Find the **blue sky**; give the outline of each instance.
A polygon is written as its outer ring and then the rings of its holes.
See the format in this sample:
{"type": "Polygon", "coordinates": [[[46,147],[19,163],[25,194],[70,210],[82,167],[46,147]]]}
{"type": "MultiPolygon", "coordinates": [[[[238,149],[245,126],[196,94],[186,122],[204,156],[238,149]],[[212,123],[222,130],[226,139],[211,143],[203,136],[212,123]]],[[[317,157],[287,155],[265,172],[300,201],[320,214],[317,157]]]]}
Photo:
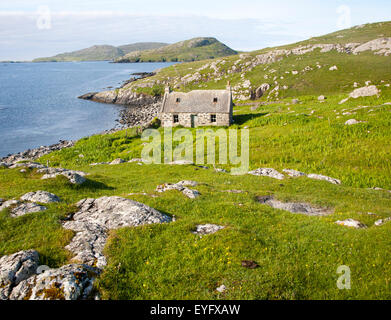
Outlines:
{"type": "Polygon", "coordinates": [[[276,45],[290,43],[335,31],[343,27],[372,22],[391,20],[391,0],[374,0],[370,1],[356,0],[295,0],[266,0],[199,0],[195,1],[175,0],[93,0],[69,0],[65,1],[53,0],[0,0],[0,60],[28,60],[36,57],[53,55],[58,53],[80,49],[96,44],[105,44],[118,45],[144,41],[175,42],[198,36],[213,36],[236,50],[254,50],[276,45]]]}

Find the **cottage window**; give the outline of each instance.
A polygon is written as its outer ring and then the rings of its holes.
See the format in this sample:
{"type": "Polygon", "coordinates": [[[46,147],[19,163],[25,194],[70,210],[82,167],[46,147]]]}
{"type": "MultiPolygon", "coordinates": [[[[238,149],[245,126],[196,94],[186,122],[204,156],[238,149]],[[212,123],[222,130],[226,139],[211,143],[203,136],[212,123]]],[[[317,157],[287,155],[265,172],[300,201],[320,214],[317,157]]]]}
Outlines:
{"type": "Polygon", "coordinates": [[[173,118],[173,122],[175,123],[179,123],[179,116],[178,115],[174,115],[173,118]]]}
{"type": "Polygon", "coordinates": [[[218,102],[218,98],[214,98],[213,102],[216,103],[218,102]]]}
{"type": "Polygon", "coordinates": [[[180,103],[181,101],[180,97],[179,99],[178,97],[176,100],[177,103],[180,103]]]}
{"type": "Polygon", "coordinates": [[[211,116],[211,123],[216,123],[216,116],[217,115],[213,114],[211,116]]]}

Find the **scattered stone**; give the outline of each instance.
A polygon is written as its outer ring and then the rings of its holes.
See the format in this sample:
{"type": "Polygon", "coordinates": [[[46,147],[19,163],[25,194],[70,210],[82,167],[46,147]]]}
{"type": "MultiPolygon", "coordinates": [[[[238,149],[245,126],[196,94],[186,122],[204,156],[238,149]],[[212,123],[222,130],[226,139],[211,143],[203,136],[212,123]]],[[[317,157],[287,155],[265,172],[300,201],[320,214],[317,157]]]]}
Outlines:
{"type": "Polygon", "coordinates": [[[166,164],[171,165],[191,165],[195,164],[191,161],[183,160],[178,160],[174,161],[166,164]]]}
{"type": "Polygon", "coordinates": [[[70,183],[78,185],[82,184],[87,180],[83,177],[87,175],[86,173],[80,171],[76,171],[59,168],[43,168],[45,169],[40,169],[39,168],[38,173],[45,173],[42,177],[43,180],[56,178],[57,176],[62,175],[66,177],[70,182],[70,183]]]}
{"type": "Polygon", "coordinates": [[[352,125],[361,124],[359,123],[364,123],[363,121],[359,121],[355,119],[349,119],[349,120],[345,122],[345,125],[351,126],[352,125]]]}
{"type": "Polygon", "coordinates": [[[1,159],[0,160],[5,163],[9,165],[14,164],[21,161],[31,160],[35,160],[54,151],[56,151],[74,146],[75,142],[73,141],[64,141],[60,140],[58,144],[56,144],[49,146],[42,146],[38,148],[26,150],[26,151],[11,155],[1,159]]]}
{"type": "Polygon", "coordinates": [[[322,101],[326,100],[326,97],[323,95],[322,95],[318,97],[318,101],[322,101]]]}
{"type": "Polygon", "coordinates": [[[384,219],[380,219],[375,222],[374,225],[376,226],[380,226],[390,221],[391,221],[391,217],[384,219]]]}
{"type": "Polygon", "coordinates": [[[342,100],[338,103],[340,104],[343,104],[349,100],[349,98],[346,98],[342,100]]]}
{"type": "Polygon", "coordinates": [[[11,255],[4,256],[0,258],[0,300],[7,300],[14,286],[18,285],[22,281],[27,279],[31,276],[35,274],[39,264],[39,256],[37,251],[31,250],[21,251],[11,255]]]}
{"type": "Polygon", "coordinates": [[[10,300],[73,300],[86,299],[90,298],[93,291],[93,284],[100,271],[98,269],[85,265],[70,264],[57,269],[50,269],[38,275],[34,275],[26,280],[19,283],[12,291],[10,296],[10,300]]]}
{"type": "Polygon", "coordinates": [[[341,221],[337,221],[336,224],[343,226],[359,229],[367,228],[367,226],[360,222],[356,220],[350,219],[346,219],[348,220],[341,221]]]}
{"type": "Polygon", "coordinates": [[[368,86],[356,89],[351,93],[350,93],[349,97],[355,99],[361,97],[365,97],[377,95],[380,93],[379,89],[374,85],[370,86],[368,86]]]}
{"type": "Polygon", "coordinates": [[[109,164],[112,165],[116,165],[121,164],[126,162],[122,159],[119,158],[114,160],[109,164]]]}
{"type": "Polygon", "coordinates": [[[59,202],[61,201],[60,198],[55,195],[55,194],[44,191],[38,191],[34,192],[31,192],[26,194],[21,197],[21,200],[26,201],[42,203],[50,203],[59,202]]]}
{"type": "Polygon", "coordinates": [[[228,193],[239,194],[243,193],[246,191],[238,190],[225,190],[220,192],[223,192],[228,193]]]}
{"type": "Polygon", "coordinates": [[[333,184],[340,185],[341,183],[341,181],[337,179],[322,175],[316,174],[310,174],[306,176],[308,177],[308,178],[317,180],[321,180],[329,182],[333,184]]]}
{"type": "Polygon", "coordinates": [[[198,191],[189,189],[190,188],[186,188],[186,186],[193,186],[193,187],[198,185],[198,183],[194,181],[182,181],[175,184],[171,184],[167,183],[162,185],[159,185],[156,189],[157,192],[162,193],[167,191],[176,190],[181,192],[186,196],[191,199],[194,199],[200,196],[200,194],[198,191]]]}
{"type": "Polygon", "coordinates": [[[171,218],[150,207],[138,202],[123,198],[117,197],[103,197],[98,199],[85,199],[80,201],[77,205],[79,211],[73,215],[72,220],[62,223],[65,229],[73,230],[76,234],[69,245],[66,248],[75,254],[73,261],[82,263],[100,268],[106,265],[106,260],[103,254],[103,250],[107,239],[107,234],[109,230],[127,227],[135,227],[150,224],[171,222],[171,218]]]}
{"type": "Polygon", "coordinates": [[[260,168],[249,172],[250,175],[259,176],[264,176],[280,180],[282,180],[286,177],[285,176],[274,169],[270,168],[260,168]]]}
{"type": "Polygon", "coordinates": [[[338,70],[338,67],[337,66],[333,66],[329,68],[330,71],[334,71],[338,70]]]}
{"type": "Polygon", "coordinates": [[[139,158],[135,158],[128,161],[130,163],[138,162],[142,163],[145,161],[143,159],[139,158]]]}
{"type": "Polygon", "coordinates": [[[21,168],[20,173],[26,173],[28,171],[26,169],[22,169],[21,168]]]}
{"type": "Polygon", "coordinates": [[[255,269],[259,267],[259,265],[254,261],[243,260],[241,263],[242,267],[250,269],[255,269]]]}
{"type": "Polygon", "coordinates": [[[215,172],[222,173],[227,173],[228,171],[224,169],[219,168],[215,168],[215,172]]]}
{"type": "Polygon", "coordinates": [[[310,216],[325,216],[333,213],[333,210],[325,208],[317,208],[307,203],[287,202],[283,202],[276,200],[271,196],[262,196],[256,198],[259,203],[265,204],[273,208],[286,211],[297,214],[304,214],[310,216]]]}
{"type": "Polygon", "coordinates": [[[284,169],[283,172],[284,172],[290,176],[291,177],[301,177],[306,176],[306,174],[302,172],[291,169],[284,169]]]}
{"type": "Polygon", "coordinates": [[[35,203],[24,203],[14,208],[11,212],[11,217],[19,217],[30,213],[34,213],[43,211],[47,210],[47,208],[43,206],[39,205],[35,203]]]}
{"type": "Polygon", "coordinates": [[[222,285],[215,290],[218,291],[220,293],[224,293],[227,289],[225,285],[222,285]]]}
{"type": "Polygon", "coordinates": [[[5,210],[3,209],[10,208],[12,206],[18,205],[20,202],[16,200],[10,200],[6,201],[2,203],[0,203],[0,211],[5,210]]]}
{"type": "Polygon", "coordinates": [[[191,233],[202,236],[205,235],[213,234],[225,228],[225,227],[217,225],[211,224],[207,224],[203,225],[198,225],[196,226],[196,230],[191,233]]]}
{"type": "Polygon", "coordinates": [[[292,99],[292,104],[298,104],[299,102],[299,100],[297,99],[292,99]]]}

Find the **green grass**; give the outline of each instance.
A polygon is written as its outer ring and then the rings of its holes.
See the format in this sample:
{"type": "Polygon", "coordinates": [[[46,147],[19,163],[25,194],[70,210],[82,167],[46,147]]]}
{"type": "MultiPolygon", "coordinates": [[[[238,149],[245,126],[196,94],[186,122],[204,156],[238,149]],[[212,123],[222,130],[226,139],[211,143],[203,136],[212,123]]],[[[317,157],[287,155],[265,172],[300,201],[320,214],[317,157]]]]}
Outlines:
{"type": "Polygon", "coordinates": [[[0,198],[18,198],[28,191],[45,190],[57,194],[65,202],[50,205],[47,212],[32,214],[19,218],[10,218],[7,211],[1,213],[0,254],[9,254],[19,250],[32,248],[39,251],[45,263],[54,267],[68,262],[72,255],[64,249],[73,234],[61,228],[60,219],[75,210],[74,204],[84,198],[116,195],[140,201],[169,215],[175,215],[178,221],[168,224],[112,231],[105,252],[109,263],[96,285],[105,299],[389,299],[390,262],[389,241],[390,223],[380,227],[373,226],[375,220],[391,216],[391,193],[367,189],[376,186],[391,189],[390,152],[390,130],[391,114],[389,105],[382,105],[390,96],[386,89],[381,99],[368,98],[349,102],[345,105],[337,105],[342,96],[329,97],[325,103],[319,103],[314,95],[300,97],[302,104],[288,106],[283,102],[251,111],[248,106],[236,107],[234,128],[250,127],[251,168],[266,167],[299,169],[308,172],[327,174],[342,180],[341,186],[303,178],[280,181],[254,176],[233,176],[191,166],[140,165],[128,163],[116,166],[102,165],[90,168],[92,162],[110,161],[118,157],[127,160],[141,155],[142,142],[133,129],[108,135],[98,135],[80,140],[75,146],[43,157],[40,161],[51,165],[86,171],[90,174],[87,183],[78,187],[72,185],[63,177],[52,180],[41,180],[34,170],[23,174],[16,169],[0,169],[0,198]],[[335,209],[335,214],[325,217],[309,217],[276,210],[256,202],[255,197],[261,195],[273,195],[280,200],[302,201],[335,209]],[[157,198],[146,196],[128,196],[129,192],[154,194],[157,185],[167,182],[176,182],[189,179],[199,182],[200,199],[190,200],[175,191],[159,194],[157,198]],[[336,289],[337,269],[341,265],[348,265],[352,271],[352,290],[344,291],[336,289]],[[226,226],[224,230],[201,239],[190,232],[201,223],[214,223],[226,226]],[[334,221],[354,218],[369,226],[367,230],[354,230],[336,225],[334,221]],[[368,105],[372,107],[358,111],[356,115],[337,117],[334,110],[353,109],[359,105],[368,105]],[[254,271],[241,267],[241,260],[254,260],[261,266],[254,271]],[[342,124],[351,117],[369,122],[348,128],[342,124]],[[221,295],[214,290],[223,283],[228,291],[221,295]],[[234,189],[243,190],[244,194],[230,194],[221,191],[234,189]]]}
{"type": "MultiPolygon", "coordinates": [[[[64,249],[74,233],[61,228],[61,219],[76,210],[75,205],[80,199],[107,196],[119,196],[139,201],[177,219],[172,223],[111,231],[105,250],[108,265],[95,285],[105,299],[390,299],[391,262],[390,243],[391,222],[379,227],[374,226],[375,220],[391,217],[391,192],[370,189],[377,186],[391,191],[391,89],[385,86],[389,81],[390,67],[389,58],[366,53],[358,56],[314,52],[303,57],[289,57],[268,66],[260,66],[245,75],[255,87],[265,81],[264,76],[274,69],[281,85],[287,85],[288,89],[281,93],[278,100],[264,105],[266,97],[247,105],[235,105],[233,129],[250,129],[250,169],[268,167],[280,170],[293,169],[330,176],[342,180],[342,186],[303,178],[279,180],[248,175],[234,176],[192,166],[140,165],[131,162],[114,166],[102,165],[91,167],[90,163],[111,161],[117,158],[127,160],[140,157],[144,145],[135,129],[104,135],[97,135],[82,139],[73,147],[44,156],[39,161],[50,166],[81,170],[89,173],[87,182],[80,186],[71,185],[64,177],[44,181],[33,169],[22,174],[18,169],[0,169],[0,198],[15,199],[30,191],[43,190],[56,193],[64,202],[48,205],[48,211],[11,219],[7,210],[0,213],[0,256],[26,249],[38,249],[43,263],[55,268],[69,262],[72,254],[64,249]],[[325,217],[310,217],[273,209],[256,201],[256,196],[272,195],[282,201],[301,201],[333,209],[334,213],[325,217]],[[162,183],[175,183],[181,180],[196,180],[201,196],[192,201],[177,191],[156,194],[155,188],[162,183]],[[338,103],[351,92],[356,81],[362,85],[370,79],[382,91],[379,97],[352,99],[342,105],[338,103]],[[352,274],[352,290],[337,290],[337,268],[342,265],[350,266],[352,274]],[[197,224],[214,223],[227,227],[215,234],[201,238],[191,233],[197,224]],[[336,225],[336,220],[355,219],[367,225],[368,229],[358,230],[336,225]],[[315,67],[316,61],[325,67],[294,76],[284,71],[302,70],[308,65],[315,67]],[[241,266],[241,260],[254,260],[261,266],[253,271],[241,266]],[[365,122],[352,126],[344,126],[345,121],[353,118],[365,122]],[[223,284],[229,289],[223,294],[218,293],[215,289],[223,284]],[[326,94],[327,100],[321,104],[317,99],[319,94],[326,94]],[[241,194],[227,193],[223,190],[244,190],[241,194]],[[340,70],[332,72],[327,69],[336,64],[340,70]],[[298,104],[291,103],[293,97],[300,99],[298,104]],[[146,192],[149,196],[128,194],[146,192]]],[[[201,87],[207,89],[224,88],[228,78],[235,85],[241,81],[239,72],[215,83],[210,69],[201,70],[203,81],[182,86],[180,90],[189,91],[201,87]]],[[[172,66],[141,82],[185,76],[213,60],[209,60],[172,66]]],[[[380,32],[387,34],[388,23],[340,32],[353,41],[367,41],[380,32]]],[[[224,71],[229,70],[239,57],[225,57],[224,71]]],[[[336,35],[329,35],[319,40],[322,44],[336,35]]],[[[233,164],[217,166],[230,170],[233,164]]],[[[162,87],[149,89],[158,92],[162,87]]]]}

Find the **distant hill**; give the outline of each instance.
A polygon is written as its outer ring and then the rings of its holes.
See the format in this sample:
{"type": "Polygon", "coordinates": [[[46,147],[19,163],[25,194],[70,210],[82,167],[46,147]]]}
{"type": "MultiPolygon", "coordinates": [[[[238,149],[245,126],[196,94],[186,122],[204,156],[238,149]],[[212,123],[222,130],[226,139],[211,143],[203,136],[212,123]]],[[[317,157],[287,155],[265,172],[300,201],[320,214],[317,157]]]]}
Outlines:
{"type": "Polygon", "coordinates": [[[120,63],[139,62],[183,62],[196,61],[228,56],[237,54],[238,53],[214,38],[195,38],[156,49],[144,51],[135,51],[125,55],[124,57],[119,58],[114,61],[120,63]]]}
{"type": "Polygon", "coordinates": [[[96,45],[89,48],[67,53],[59,54],[57,56],[34,59],[33,62],[59,62],[82,61],[101,61],[114,60],[119,58],[125,55],[135,51],[139,51],[155,49],[163,47],[169,45],[165,43],[145,42],[141,43],[137,43],[125,45],[117,47],[108,45],[96,45]]]}

